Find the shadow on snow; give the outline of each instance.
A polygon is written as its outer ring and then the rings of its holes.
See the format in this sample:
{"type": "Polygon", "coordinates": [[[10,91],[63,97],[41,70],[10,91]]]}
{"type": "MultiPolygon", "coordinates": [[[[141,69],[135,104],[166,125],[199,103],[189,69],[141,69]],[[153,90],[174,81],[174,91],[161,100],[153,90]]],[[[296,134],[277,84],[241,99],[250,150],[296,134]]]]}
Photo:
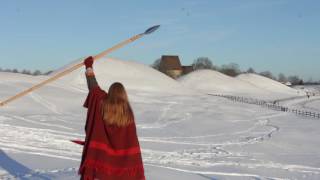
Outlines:
{"type": "Polygon", "coordinates": [[[44,176],[33,172],[32,169],[30,169],[17,161],[8,156],[5,152],[0,149],[0,168],[4,169],[6,171],[11,175],[22,180],[37,179],[46,180],[50,180],[50,178],[44,176]]]}

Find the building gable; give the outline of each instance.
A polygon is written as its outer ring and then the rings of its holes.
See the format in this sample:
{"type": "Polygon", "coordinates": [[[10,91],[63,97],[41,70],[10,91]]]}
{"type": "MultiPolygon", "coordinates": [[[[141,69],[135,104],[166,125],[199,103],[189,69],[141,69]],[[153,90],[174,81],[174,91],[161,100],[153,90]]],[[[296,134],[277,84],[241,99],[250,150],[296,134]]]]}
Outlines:
{"type": "Polygon", "coordinates": [[[160,69],[164,71],[173,70],[181,70],[182,72],[182,68],[179,57],[177,56],[162,56],[160,64],[160,69]]]}

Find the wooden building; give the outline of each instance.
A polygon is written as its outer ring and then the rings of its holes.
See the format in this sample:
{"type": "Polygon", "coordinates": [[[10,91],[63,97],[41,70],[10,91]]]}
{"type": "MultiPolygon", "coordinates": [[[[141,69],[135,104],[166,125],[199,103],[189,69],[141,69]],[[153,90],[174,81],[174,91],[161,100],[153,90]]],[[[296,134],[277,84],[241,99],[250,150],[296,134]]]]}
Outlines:
{"type": "Polygon", "coordinates": [[[182,75],[189,73],[193,71],[193,66],[182,66],[180,60],[178,56],[168,55],[163,55],[160,62],[159,69],[160,71],[173,78],[176,79],[182,75]]]}
{"type": "Polygon", "coordinates": [[[180,61],[179,57],[177,56],[171,56],[163,55],[160,62],[160,71],[175,79],[182,75],[183,71],[180,61]]]}

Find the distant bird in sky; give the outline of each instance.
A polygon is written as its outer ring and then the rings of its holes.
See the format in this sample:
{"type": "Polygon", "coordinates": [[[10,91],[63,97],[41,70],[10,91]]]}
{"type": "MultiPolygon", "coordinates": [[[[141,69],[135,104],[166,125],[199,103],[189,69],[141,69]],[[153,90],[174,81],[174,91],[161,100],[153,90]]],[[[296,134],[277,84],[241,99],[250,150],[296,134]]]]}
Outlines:
{"type": "Polygon", "coordinates": [[[180,8],[182,9],[180,10],[188,16],[190,16],[191,15],[189,11],[184,8],[180,8]]]}

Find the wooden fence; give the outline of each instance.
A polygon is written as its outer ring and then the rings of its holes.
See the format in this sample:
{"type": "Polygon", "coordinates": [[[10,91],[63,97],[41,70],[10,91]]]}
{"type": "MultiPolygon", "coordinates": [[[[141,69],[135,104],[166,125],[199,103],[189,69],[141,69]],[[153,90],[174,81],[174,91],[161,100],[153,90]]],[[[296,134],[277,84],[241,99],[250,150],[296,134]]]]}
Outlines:
{"type": "Polygon", "coordinates": [[[296,109],[294,109],[279,105],[276,101],[267,101],[253,98],[249,98],[238,96],[227,95],[217,94],[209,94],[207,95],[222,97],[230,100],[235,102],[239,102],[248,104],[252,104],[257,105],[270,109],[278,111],[288,112],[293,113],[297,115],[308,117],[316,118],[320,119],[320,113],[318,113],[307,111],[296,109]]]}

